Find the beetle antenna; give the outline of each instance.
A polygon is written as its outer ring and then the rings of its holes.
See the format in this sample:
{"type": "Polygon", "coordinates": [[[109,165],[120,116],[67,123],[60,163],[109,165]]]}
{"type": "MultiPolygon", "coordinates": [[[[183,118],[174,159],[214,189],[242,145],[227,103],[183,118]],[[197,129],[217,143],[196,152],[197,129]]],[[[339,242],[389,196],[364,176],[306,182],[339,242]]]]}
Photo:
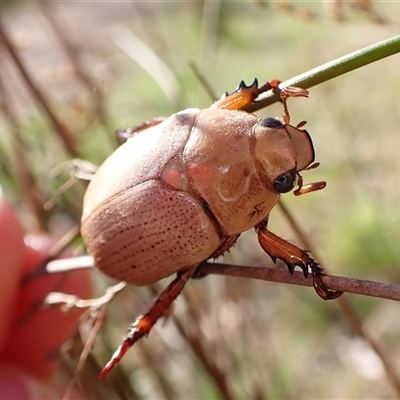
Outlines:
{"type": "Polygon", "coordinates": [[[310,165],[306,168],[305,169],[305,170],[309,170],[314,169],[318,167],[319,167],[320,163],[318,162],[316,162],[310,165]]]}
{"type": "MultiPolygon", "coordinates": [[[[297,189],[294,190],[294,195],[297,196],[309,193],[315,191],[320,190],[326,187],[326,182],[323,181],[315,182],[309,184],[303,185],[303,180],[302,176],[298,173],[297,174],[297,179],[298,185],[297,189]]],[[[311,166],[313,168],[315,168],[313,163],[311,166]]],[[[320,164],[316,163],[314,164],[318,164],[317,166],[320,164]]],[[[310,167],[309,168],[306,169],[310,169],[310,167]]]]}
{"type": "Polygon", "coordinates": [[[297,196],[301,194],[301,190],[303,186],[303,180],[302,176],[298,173],[296,173],[297,179],[297,185],[298,185],[297,189],[294,190],[294,195],[297,196]]]}

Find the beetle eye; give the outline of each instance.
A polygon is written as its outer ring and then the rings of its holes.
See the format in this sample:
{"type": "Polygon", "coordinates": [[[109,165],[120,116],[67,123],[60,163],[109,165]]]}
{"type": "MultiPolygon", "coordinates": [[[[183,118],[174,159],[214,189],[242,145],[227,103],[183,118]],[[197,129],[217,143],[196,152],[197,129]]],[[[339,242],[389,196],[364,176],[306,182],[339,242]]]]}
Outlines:
{"type": "Polygon", "coordinates": [[[283,123],[278,119],[270,117],[262,119],[259,123],[259,125],[266,128],[279,128],[283,126],[283,123]]]}
{"type": "Polygon", "coordinates": [[[291,172],[287,172],[281,175],[275,180],[273,185],[275,189],[276,190],[280,193],[286,193],[290,191],[294,188],[296,181],[296,173],[292,171],[291,172]]]}

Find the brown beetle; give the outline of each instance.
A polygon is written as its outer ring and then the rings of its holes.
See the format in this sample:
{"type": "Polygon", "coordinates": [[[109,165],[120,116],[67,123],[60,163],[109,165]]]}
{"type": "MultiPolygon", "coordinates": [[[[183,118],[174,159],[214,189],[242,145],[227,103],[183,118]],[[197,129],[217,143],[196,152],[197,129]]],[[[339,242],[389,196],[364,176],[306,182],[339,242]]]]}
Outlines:
{"type": "Polygon", "coordinates": [[[146,314],[137,318],[130,328],[126,338],[99,376],[104,377],[119,361],[132,344],[147,333],[179,294],[198,266],[206,260],[223,254],[233,245],[241,233],[255,227],[262,248],[275,260],[279,258],[287,264],[291,273],[299,265],[306,277],[311,269],[315,290],[323,299],[337,298],[342,293],[328,289],[321,280],[322,270],[307,253],[270,232],[266,227],[269,213],[283,193],[291,191],[297,183],[296,195],[324,188],[325,182],[319,182],[304,186],[299,171],[315,168],[313,143],[307,131],[292,126],[286,104],[287,97],[308,97],[306,89],[291,87],[282,90],[281,97],[284,108],[284,122],[274,118],[260,118],[242,110],[247,105],[254,101],[261,92],[277,88],[279,81],[271,81],[259,88],[256,80],[249,88],[242,82],[234,93],[225,95],[208,109],[187,109],[169,117],[152,120],[135,129],[120,132],[119,136],[127,140],[98,169],[86,192],[82,220],[82,235],[88,251],[94,257],[96,266],[108,276],[139,286],[148,285],[177,272],[178,276],[159,296],[146,314]]]}

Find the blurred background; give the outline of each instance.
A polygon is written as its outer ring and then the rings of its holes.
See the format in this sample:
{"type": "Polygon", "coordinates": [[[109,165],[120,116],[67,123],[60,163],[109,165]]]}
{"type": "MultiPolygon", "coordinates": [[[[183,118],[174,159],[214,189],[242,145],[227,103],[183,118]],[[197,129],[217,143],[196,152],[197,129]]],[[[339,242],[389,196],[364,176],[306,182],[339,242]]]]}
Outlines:
{"type": "MultiPolygon", "coordinates": [[[[363,47],[398,34],[400,18],[398,3],[361,1],[301,2],[225,1],[201,2],[7,2],[0,3],[0,27],[11,47],[0,41],[0,180],[3,193],[17,205],[27,230],[49,232],[57,238],[79,223],[85,185],[77,184],[58,197],[58,190],[70,180],[65,162],[78,157],[98,165],[118,146],[113,133],[118,128],[133,127],[156,116],[165,116],[188,107],[208,107],[213,101],[199,78],[199,71],[217,96],[234,90],[242,79],[249,85],[256,76],[261,83],[274,78],[284,80],[363,47]]],[[[174,317],[156,325],[150,335],[132,348],[110,381],[87,385],[102,366],[119,343],[130,322],[150,304],[154,295],[148,288],[130,288],[110,303],[105,324],[84,372],[83,387],[92,398],[240,398],[275,399],[394,398],[400,394],[400,338],[399,305],[391,301],[345,295],[368,337],[361,337],[336,301],[324,302],[310,289],[250,280],[210,276],[201,280],[189,282],[174,308],[174,317]],[[368,341],[370,336],[390,361],[389,374],[368,341]]],[[[399,56],[395,55],[310,89],[310,99],[288,100],[293,125],[306,119],[321,167],[303,174],[306,182],[327,180],[325,190],[296,198],[290,193],[282,199],[313,246],[316,258],[333,274],[392,283],[400,282],[400,213],[399,156],[400,145],[399,56]]],[[[221,261],[246,265],[273,265],[260,248],[253,230],[243,234],[234,248],[221,261]]],[[[294,243],[300,244],[292,227],[277,207],[270,215],[269,229],[294,243]]],[[[99,295],[112,282],[96,271],[92,273],[99,295]]],[[[283,112],[277,103],[256,113],[261,116],[279,116],[283,112]]],[[[76,360],[71,354],[64,359],[70,373],[76,360]]],[[[79,239],[74,242],[78,253],[84,251],[79,239]]],[[[87,327],[83,326],[80,340],[85,341],[87,327]]],[[[156,286],[165,288],[169,279],[156,286]]]]}

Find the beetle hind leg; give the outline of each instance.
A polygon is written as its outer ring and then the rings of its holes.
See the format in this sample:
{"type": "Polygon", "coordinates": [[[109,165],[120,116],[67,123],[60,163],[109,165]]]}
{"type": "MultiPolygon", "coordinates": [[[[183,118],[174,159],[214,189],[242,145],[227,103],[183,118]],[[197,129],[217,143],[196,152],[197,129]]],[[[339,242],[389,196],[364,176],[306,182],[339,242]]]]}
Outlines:
{"type": "Polygon", "coordinates": [[[295,246],[266,229],[265,226],[258,226],[256,229],[258,236],[259,242],[264,251],[271,257],[274,262],[278,259],[283,260],[288,267],[290,273],[293,274],[295,267],[298,266],[302,269],[304,276],[307,278],[310,268],[313,278],[313,285],[316,292],[322,299],[327,300],[335,299],[344,293],[342,292],[333,290],[327,287],[322,280],[323,271],[315,260],[309,255],[307,251],[301,249],[295,246]]]}
{"type": "Polygon", "coordinates": [[[147,336],[158,319],[162,317],[182,291],[186,283],[192,276],[197,266],[197,265],[182,272],[157,296],[152,305],[144,315],[140,315],[130,326],[128,329],[128,333],[123,341],[104,368],[103,368],[98,377],[100,379],[104,378],[121,360],[126,353],[133,344],[144,336],[147,336]]]}
{"type": "Polygon", "coordinates": [[[158,117],[147,121],[140,125],[133,128],[121,129],[117,129],[115,133],[118,143],[121,145],[126,142],[126,141],[137,133],[146,129],[150,128],[159,124],[165,120],[166,120],[166,117],[158,117]]]}

